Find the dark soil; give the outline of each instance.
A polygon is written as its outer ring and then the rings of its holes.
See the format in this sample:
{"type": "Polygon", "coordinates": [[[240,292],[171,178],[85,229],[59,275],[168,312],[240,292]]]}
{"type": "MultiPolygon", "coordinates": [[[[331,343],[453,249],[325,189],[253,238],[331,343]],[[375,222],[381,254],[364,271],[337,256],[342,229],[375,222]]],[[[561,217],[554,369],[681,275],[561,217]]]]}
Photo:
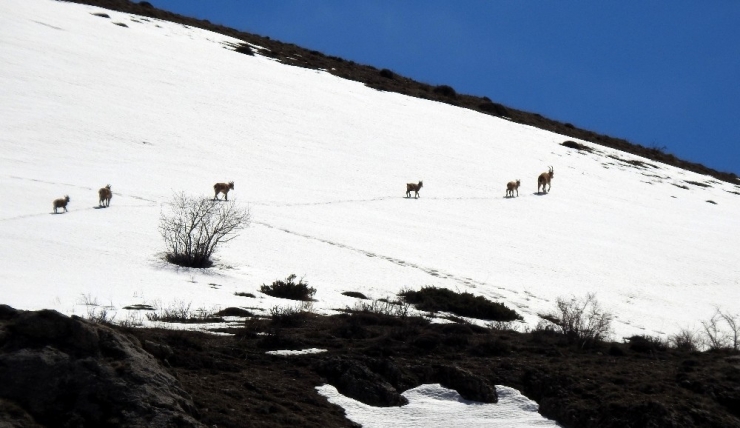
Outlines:
{"type": "MultiPolygon", "coordinates": [[[[301,313],[294,323],[276,323],[269,319],[247,320],[243,327],[227,329],[234,336],[217,336],[206,333],[156,329],[130,329],[106,326],[100,332],[117,331],[127,343],[138,344],[152,356],[153,370],[164,370],[194,403],[187,416],[208,427],[353,426],[340,409],[315,392],[315,387],[329,382],[344,394],[369,404],[384,406],[404,404],[401,392],[425,383],[438,383],[458,391],[463,397],[484,402],[497,402],[494,384],[512,386],[540,404],[540,413],[568,427],[740,427],[740,355],[714,352],[684,352],[643,342],[602,344],[586,350],[569,344],[564,337],[547,330],[527,334],[495,330],[464,324],[430,324],[422,318],[398,318],[362,312],[327,317],[301,313]],[[276,356],[265,354],[267,350],[313,348],[327,349],[326,353],[297,356],[276,356]]],[[[92,361],[111,361],[111,356],[84,353],[85,346],[75,345],[75,336],[43,342],[47,334],[35,333],[32,340],[17,337],[25,332],[9,324],[0,329],[0,356],[22,353],[24,347],[50,352],[58,346],[90,367],[92,361]]],[[[0,426],[5,418],[34,418],[33,406],[0,394],[0,426]]],[[[127,426],[124,419],[109,426],[127,426]]],[[[45,426],[61,426],[46,419],[45,426]]],[[[89,426],[82,417],[78,426],[89,426]]]]}
{"type": "MultiPolygon", "coordinates": [[[[343,78],[361,82],[372,88],[446,103],[490,115],[504,117],[514,122],[532,126],[645,157],[649,159],[699,173],[713,176],[721,180],[737,184],[738,176],[734,173],[718,171],[697,163],[677,158],[660,147],[647,147],[621,139],[578,128],[570,123],[565,123],[546,118],[539,114],[527,112],[504,106],[485,97],[461,94],[448,85],[432,85],[401,76],[390,70],[360,64],[313,50],[309,50],[289,43],[285,43],[262,36],[237,30],[203,20],[183,16],[155,8],[147,2],[136,3],[128,0],[69,0],[74,2],[98,6],[105,8],[174,22],[200,28],[230,36],[267,49],[258,54],[269,56],[290,65],[314,69],[321,69],[343,78]]],[[[251,54],[251,50],[238,46],[231,47],[241,53],[251,54]]]]}
{"type": "Polygon", "coordinates": [[[601,345],[591,349],[580,349],[553,332],[523,333],[491,330],[464,324],[429,324],[418,318],[401,319],[369,313],[359,313],[325,317],[304,314],[296,327],[276,327],[270,320],[248,321],[244,329],[232,330],[234,337],[221,337],[198,333],[143,329],[127,331],[141,340],[170,346],[174,354],[167,359],[170,369],[193,399],[203,424],[224,427],[265,426],[351,426],[341,411],[315,392],[315,387],[329,382],[345,394],[374,405],[396,405],[404,400],[397,394],[424,383],[438,382],[478,401],[496,401],[489,391],[496,383],[513,387],[540,404],[540,413],[568,427],[740,427],[740,356],[723,353],[682,352],[670,349],[660,350],[617,343],[601,345]],[[265,350],[314,348],[328,349],[327,353],[288,357],[267,355],[265,350]]]}

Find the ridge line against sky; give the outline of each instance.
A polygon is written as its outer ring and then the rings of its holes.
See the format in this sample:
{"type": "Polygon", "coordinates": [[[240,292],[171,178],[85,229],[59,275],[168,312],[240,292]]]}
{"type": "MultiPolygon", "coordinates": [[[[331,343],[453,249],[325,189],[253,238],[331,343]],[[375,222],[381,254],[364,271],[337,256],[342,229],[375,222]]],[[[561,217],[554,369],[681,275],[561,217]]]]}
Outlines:
{"type": "Polygon", "coordinates": [[[433,0],[342,2],[334,0],[237,1],[229,0],[152,0],[155,7],[220,24],[380,68],[387,68],[412,79],[432,84],[449,84],[461,93],[489,97],[496,102],[649,147],[661,147],[679,157],[721,171],[740,174],[740,11],[740,2],[724,1],[702,2],[617,2],[547,1],[537,2],[468,0],[460,2],[433,0]]]}

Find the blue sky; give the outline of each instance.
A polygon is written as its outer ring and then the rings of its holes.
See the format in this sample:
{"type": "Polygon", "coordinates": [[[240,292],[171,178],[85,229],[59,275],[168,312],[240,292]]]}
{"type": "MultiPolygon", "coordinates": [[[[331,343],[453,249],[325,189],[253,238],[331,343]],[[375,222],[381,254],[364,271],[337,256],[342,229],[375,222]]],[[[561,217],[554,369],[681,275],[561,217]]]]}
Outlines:
{"type": "Polygon", "coordinates": [[[581,1],[459,0],[370,0],[360,1],[328,0],[149,0],[156,7],[218,23],[395,72],[426,83],[452,85],[458,92],[489,97],[494,101],[650,147],[664,147],[676,156],[740,175],[740,2],[732,0],[688,1],[624,1],[602,2],[581,1]]]}

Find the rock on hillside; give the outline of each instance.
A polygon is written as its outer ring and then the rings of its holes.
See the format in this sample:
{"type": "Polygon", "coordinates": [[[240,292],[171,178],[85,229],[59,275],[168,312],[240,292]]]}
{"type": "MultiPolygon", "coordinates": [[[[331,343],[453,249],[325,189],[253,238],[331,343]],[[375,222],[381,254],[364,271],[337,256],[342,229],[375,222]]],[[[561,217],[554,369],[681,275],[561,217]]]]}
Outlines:
{"type": "Polygon", "coordinates": [[[94,324],[77,317],[68,317],[51,310],[33,312],[16,310],[6,305],[0,305],[0,426],[37,426],[33,421],[48,427],[152,427],[198,427],[205,426],[193,419],[196,411],[190,396],[182,388],[178,380],[168,373],[153,356],[143,350],[137,340],[102,325],[94,324]]]}

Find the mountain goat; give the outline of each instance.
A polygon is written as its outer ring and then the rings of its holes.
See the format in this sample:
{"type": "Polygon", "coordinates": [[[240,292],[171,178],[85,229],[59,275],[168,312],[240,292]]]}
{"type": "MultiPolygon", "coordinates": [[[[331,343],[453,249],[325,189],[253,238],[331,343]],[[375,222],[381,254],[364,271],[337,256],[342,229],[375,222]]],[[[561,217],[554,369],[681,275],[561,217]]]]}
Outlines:
{"type": "Polygon", "coordinates": [[[99,189],[99,207],[108,207],[110,203],[110,201],[112,197],[111,185],[109,183],[106,187],[99,189]]]}
{"type": "Polygon", "coordinates": [[[415,198],[419,198],[419,191],[422,187],[424,182],[420,181],[419,180],[418,184],[412,183],[407,183],[406,197],[410,199],[410,192],[413,191],[415,192],[415,198]]]}
{"type": "Polygon", "coordinates": [[[58,207],[59,208],[64,208],[64,211],[67,212],[67,205],[70,200],[70,198],[67,194],[64,198],[60,198],[53,201],[53,205],[54,213],[57,214],[58,207]]]}
{"type": "Polygon", "coordinates": [[[516,191],[518,198],[518,189],[520,185],[520,180],[515,180],[517,181],[510,181],[507,185],[506,196],[504,197],[513,197],[514,195],[514,191],[516,191]]]}
{"type": "Polygon", "coordinates": [[[537,190],[540,194],[540,186],[542,189],[542,193],[546,193],[550,190],[551,186],[551,181],[554,177],[554,170],[552,166],[549,166],[549,171],[543,173],[539,175],[538,180],[538,186],[537,190]],[[544,189],[547,184],[547,190],[544,189]]]}
{"type": "Polygon", "coordinates": [[[228,200],[228,191],[234,189],[234,182],[232,181],[227,184],[228,183],[216,183],[213,187],[215,192],[214,199],[214,200],[218,198],[218,193],[223,193],[225,197],[225,200],[228,200]]]}

